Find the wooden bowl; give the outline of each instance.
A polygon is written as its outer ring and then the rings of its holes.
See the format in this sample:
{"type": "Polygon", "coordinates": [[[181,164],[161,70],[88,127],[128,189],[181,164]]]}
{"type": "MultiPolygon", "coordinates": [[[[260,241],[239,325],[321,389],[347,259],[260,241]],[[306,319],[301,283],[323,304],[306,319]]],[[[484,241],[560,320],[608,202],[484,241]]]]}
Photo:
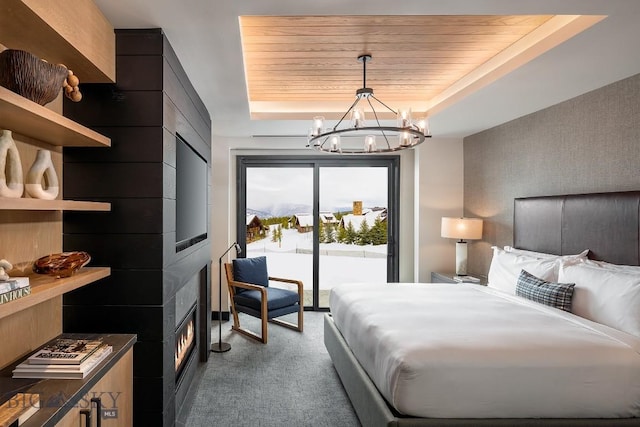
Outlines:
{"type": "Polygon", "coordinates": [[[44,105],[54,100],[60,93],[68,73],[67,67],[49,63],[26,51],[9,49],[0,52],[0,84],[10,90],[41,105],[44,105]]]}

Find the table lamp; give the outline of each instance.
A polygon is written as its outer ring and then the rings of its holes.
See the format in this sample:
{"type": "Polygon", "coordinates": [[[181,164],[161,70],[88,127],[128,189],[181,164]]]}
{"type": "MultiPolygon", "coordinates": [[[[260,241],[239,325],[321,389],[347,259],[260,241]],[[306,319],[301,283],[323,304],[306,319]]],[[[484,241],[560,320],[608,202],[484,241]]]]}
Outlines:
{"type": "Polygon", "coordinates": [[[464,218],[442,217],[441,226],[441,237],[446,238],[454,238],[459,240],[456,244],[456,275],[466,275],[467,273],[467,240],[481,239],[483,222],[481,219],[473,218],[464,218]]]}

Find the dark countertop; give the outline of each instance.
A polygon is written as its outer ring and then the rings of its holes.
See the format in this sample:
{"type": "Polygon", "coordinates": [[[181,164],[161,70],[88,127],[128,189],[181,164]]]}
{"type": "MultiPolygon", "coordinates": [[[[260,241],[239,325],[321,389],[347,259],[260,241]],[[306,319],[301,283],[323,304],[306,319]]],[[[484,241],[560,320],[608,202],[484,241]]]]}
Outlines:
{"type": "Polygon", "coordinates": [[[63,334],[55,338],[96,339],[100,338],[107,344],[112,346],[112,353],[83,379],[12,379],[12,371],[15,366],[25,360],[31,353],[23,357],[0,371],[0,404],[8,400],[17,393],[36,393],[40,395],[40,409],[25,422],[20,425],[24,427],[53,426],[72,408],[77,404],[80,400],[120,359],[136,343],[136,335],[132,334],[63,334]]]}

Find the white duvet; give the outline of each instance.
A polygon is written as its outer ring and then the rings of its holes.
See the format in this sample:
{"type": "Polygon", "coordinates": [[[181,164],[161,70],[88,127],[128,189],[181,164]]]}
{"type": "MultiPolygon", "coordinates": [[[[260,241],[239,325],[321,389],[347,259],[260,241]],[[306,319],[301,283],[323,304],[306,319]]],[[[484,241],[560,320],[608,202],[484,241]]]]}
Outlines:
{"type": "Polygon", "coordinates": [[[562,311],[477,285],[465,284],[386,284],[346,284],[333,288],[330,299],[331,312],[335,323],[358,360],[384,397],[402,414],[423,417],[448,418],[610,418],[640,416],[640,339],[562,311]]]}

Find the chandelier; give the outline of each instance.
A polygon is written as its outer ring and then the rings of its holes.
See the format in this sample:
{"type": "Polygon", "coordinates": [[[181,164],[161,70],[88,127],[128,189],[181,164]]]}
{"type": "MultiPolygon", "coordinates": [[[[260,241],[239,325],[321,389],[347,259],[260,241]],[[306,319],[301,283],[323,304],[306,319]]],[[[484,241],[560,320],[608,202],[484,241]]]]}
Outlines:
{"type": "Polygon", "coordinates": [[[374,96],[372,88],[366,87],[366,65],[373,57],[368,54],[358,56],[358,60],[363,63],[363,87],[356,90],[356,99],[333,128],[325,128],[325,118],[321,116],[314,117],[308,136],[308,146],[319,151],[334,153],[353,154],[366,154],[392,152],[415,147],[431,136],[426,117],[412,122],[411,109],[402,109],[394,110],[374,96]],[[396,126],[382,126],[375,108],[372,99],[386,110],[394,114],[397,119],[396,126]],[[365,110],[359,105],[364,99],[368,105],[375,120],[375,126],[368,125],[365,119],[365,110]],[[346,119],[348,115],[350,119],[350,127],[346,126],[346,119]]]}

